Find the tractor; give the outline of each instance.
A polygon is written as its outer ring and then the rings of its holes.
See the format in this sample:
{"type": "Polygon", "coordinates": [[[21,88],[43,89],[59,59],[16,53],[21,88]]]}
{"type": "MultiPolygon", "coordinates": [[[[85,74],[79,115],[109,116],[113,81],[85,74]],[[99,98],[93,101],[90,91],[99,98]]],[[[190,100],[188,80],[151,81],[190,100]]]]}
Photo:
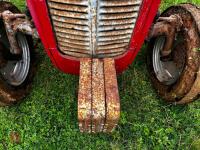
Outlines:
{"type": "Polygon", "coordinates": [[[146,43],[147,54],[147,64],[151,80],[154,87],[160,97],[168,103],[179,105],[187,104],[197,99],[200,91],[200,8],[192,3],[184,3],[172,6],[163,12],[159,13],[160,0],[26,0],[27,10],[23,13],[15,6],[10,2],[4,1],[0,1],[0,100],[0,106],[7,106],[15,104],[22,100],[31,90],[31,84],[36,70],[35,41],[39,40],[43,45],[46,52],[54,66],[64,73],[79,75],[78,104],[78,121],[80,132],[95,133],[103,132],[108,133],[113,131],[118,123],[120,116],[120,98],[118,89],[117,76],[126,70],[133,62],[144,42],[146,43]]]}

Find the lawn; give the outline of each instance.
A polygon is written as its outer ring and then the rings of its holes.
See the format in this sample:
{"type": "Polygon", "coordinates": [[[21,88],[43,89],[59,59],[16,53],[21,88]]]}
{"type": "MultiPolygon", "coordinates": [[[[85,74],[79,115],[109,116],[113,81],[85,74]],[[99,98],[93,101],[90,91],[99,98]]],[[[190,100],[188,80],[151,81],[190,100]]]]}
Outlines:
{"type": "MultiPolygon", "coordinates": [[[[67,149],[111,149],[115,150],[122,149],[173,149],[178,150],[189,149],[200,150],[200,100],[186,106],[175,106],[164,103],[157,95],[151,85],[148,76],[145,59],[146,58],[144,49],[138,56],[136,60],[128,70],[118,77],[122,109],[120,122],[118,128],[111,134],[81,134],[78,129],[77,120],[77,99],[78,77],[61,73],[52,66],[48,58],[40,47],[40,64],[33,85],[33,89],[30,95],[21,103],[15,106],[4,108],[0,108],[0,149],[30,149],[53,150],[58,149],[62,150],[67,149]],[[19,139],[13,140],[12,134],[18,135],[19,139]],[[19,141],[19,143],[12,142],[19,141]]],[[[165,0],[161,6],[162,10],[170,5],[182,2],[187,2],[190,0],[165,0]]],[[[21,0],[10,0],[23,10],[26,3],[21,0]]],[[[200,0],[191,1],[200,4],[200,0]]]]}

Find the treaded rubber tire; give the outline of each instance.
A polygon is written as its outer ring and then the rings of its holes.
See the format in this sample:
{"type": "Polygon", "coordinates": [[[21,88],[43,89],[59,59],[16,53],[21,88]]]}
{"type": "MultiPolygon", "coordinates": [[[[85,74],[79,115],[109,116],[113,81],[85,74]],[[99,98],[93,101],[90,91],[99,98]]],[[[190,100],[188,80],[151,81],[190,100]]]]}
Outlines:
{"type": "MultiPolygon", "coordinates": [[[[186,54],[185,59],[185,64],[184,69],[179,77],[179,79],[175,83],[171,85],[167,85],[162,83],[158,80],[154,71],[153,64],[153,59],[152,55],[154,46],[155,44],[156,38],[151,39],[147,46],[147,51],[148,55],[147,62],[148,69],[152,83],[154,87],[162,99],[163,99],[167,102],[171,102],[179,104],[185,104],[191,102],[197,98],[198,98],[199,94],[200,93],[194,93],[196,94],[192,96],[192,99],[185,99],[184,102],[182,100],[190,93],[191,95],[191,90],[194,85],[197,81],[197,76],[199,71],[200,61],[200,50],[199,52],[200,44],[200,36],[198,28],[198,24],[195,19],[194,16],[185,8],[190,8],[194,10],[195,10],[195,6],[190,4],[184,4],[180,5],[171,7],[164,12],[161,16],[167,17],[173,14],[184,14],[190,15],[193,22],[192,26],[187,26],[187,17],[183,18],[185,30],[188,30],[188,32],[184,33],[185,43],[184,44],[186,45],[184,49],[186,54]]],[[[198,87],[199,91],[200,87],[198,87]]]]}
{"type": "MultiPolygon", "coordinates": [[[[33,42],[32,37],[28,36],[26,36],[27,41],[29,46],[30,54],[30,65],[29,72],[25,80],[21,85],[17,86],[13,86],[6,82],[2,76],[0,76],[0,106],[7,106],[15,104],[20,101],[26,96],[30,93],[32,81],[36,71],[35,53],[33,47],[33,42]]],[[[0,2],[0,12],[2,12],[6,10],[8,10],[14,13],[20,13],[19,9],[11,3],[10,2],[6,2],[2,1],[4,2],[0,2]]]]}

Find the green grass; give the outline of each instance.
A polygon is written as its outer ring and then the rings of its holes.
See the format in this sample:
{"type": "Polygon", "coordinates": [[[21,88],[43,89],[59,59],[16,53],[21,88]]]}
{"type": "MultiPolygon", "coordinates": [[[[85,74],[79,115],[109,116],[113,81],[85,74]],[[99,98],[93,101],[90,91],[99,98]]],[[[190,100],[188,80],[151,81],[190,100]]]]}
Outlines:
{"type": "MultiPolygon", "coordinates": [[[[126,72],[119,76],[119,84],[122,110],[121,115],[121,119],[118,128],[111,134],[81,134],[78,129],[77,120],[77,99],[78,77],[70,75],[65,75],[54,68],[47,57],[43,52],[40,53],[41,61],[33,86],[32,92],[22,103],[12,107],[6,108],[0,108],[0,149],[40,149],[44,150],[67,149],[127,149],[173,149],[177,150],[188,149],[200,150],[200,102],[198,101],[186,106],[175,106],[164,103],[157,95],[153,89],[149,80],[145,62],[145,54],[143,50],[137,57],[136,61],[133,64],[126,72]],[[21,144],[13,144],[10,138],[10,132],[16,132],[20,134],[21,144]]],[[[179,2],[187,2],[183,1],[166,0],[162,5],[162,9],[179,2]]],[[[24,3],[20,0],[11,0],[22,9],[24,9],[24,3]]],[[[200,0],[196,0],[192,1],[200,5],[200,0]]]]}

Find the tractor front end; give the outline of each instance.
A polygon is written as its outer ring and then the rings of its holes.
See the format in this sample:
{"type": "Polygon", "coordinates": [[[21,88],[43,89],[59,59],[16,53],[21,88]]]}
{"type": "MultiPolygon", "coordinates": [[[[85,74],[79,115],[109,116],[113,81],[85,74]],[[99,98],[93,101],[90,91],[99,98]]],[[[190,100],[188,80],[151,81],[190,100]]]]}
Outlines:
{"type": "Polygon", "coordinates": [[[49,56],[57,68],[66,73],[80,74],[80,78],[78,100],[78,117],[80,130],[84,132],[111,132],[117,124],[120,116],[120,103],[119,96],[116,73],[120,73],[126,69],[133,61],[141,47],[157,12],[159,6],[160,0],[153,1],[149,0],[115,0],[113,1],[105,0],[46,0],[48,1],[29,0],[27,3],[42,41],[49,56]]]}
{"type": "Polygon", "coordinates": [[[1,10],[0,14],[1,22],[1,51],[0,55],[1,59],[0,70],[3,75],[2,82],[7,84],[6,88],[2,83],[2,88],[6,89],[2,93],[3,97],[1,101],[2,105],[9,105],[19,101],[26,95],[30,85],[30,80],[33,75],[31,51],[32,40],[29,38],[40,38],[49,57],[54,65],[63,72],[80,76],[78,98],[78,118],[80,131],[92,133],[101,132],[109,132],[113,131],[118,123],[120,116],[120,101],[117,80],[117,74],[121,73],[126,70],[133,61],[144,43],[145,39],[149,40],[148,48],[149,54],[149,69],[153,83],[163,99],[178,104],[183,104],[191,101],[199,95],[200,91],[198,76],[200,58],[199,57],[200,40],[199,36],[200,26],[198,23],[198,18],[200,14],[199,8],[191,4],[183,4],[172,7],[156,18],[161,0],[27,0],[27,6],[31,16],[28,17],[20,13],[11,3],[5,2],[0,2],[1,10]],[[8,86],[13,89],[9,91],[8,86]],[[25,91],[19,94],[19,91],[25,91]]]}
{"type": "Polygon", "coordinates": [[[161,0],[152,1],[154,0],[126,0],[128,1],[120,0],[113,1],[85,0],[47,0],[49,1],[44,0],[40,1],[36,0],[28,0],[27,3],[35,24],[39,33],[41,39],[49,56],[56,67],[66,73],[79,74],[80,66],[80,58],[107,58],[111,57],[114,58],[117,72],[122,72],[131,64],[141,47],[147,35],[148,31],[157,12],[161,0]]]}

